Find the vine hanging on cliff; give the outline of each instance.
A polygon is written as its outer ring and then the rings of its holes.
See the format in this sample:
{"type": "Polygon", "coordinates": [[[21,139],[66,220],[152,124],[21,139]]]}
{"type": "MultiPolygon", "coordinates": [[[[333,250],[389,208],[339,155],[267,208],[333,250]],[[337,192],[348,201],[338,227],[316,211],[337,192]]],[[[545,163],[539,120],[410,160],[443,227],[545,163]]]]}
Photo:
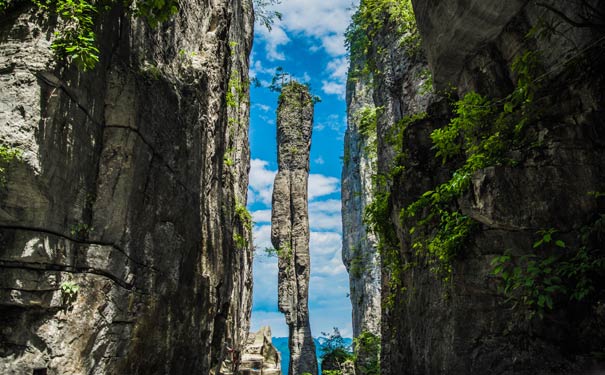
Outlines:
{"type": "MultiPolygon", "coordinates": [[[[411,0],[362,0],[345,33],[345,42],[352,61],[365,61],[366,63],[363,69],[366,73],[375,71],[374,63],[369,57],[378,46],[373,43],[375,39],[384,29],[385,24],[390,23],[396,26],[394,31],[400,36],[400,44],[409,56],[416,56],[421,48],[421,39],[417,28],[411,0]]],[[[380,55],[381,49],[374,51],[380,55]]]]}
{"type": "MultiPolygon", "coordinates": [[[[58,58],[65,58],[69,62],[74,63],[83,71],[93,69],[99,60],[99,50],[97,46],[95,29],[99,13],[108,9],[121,2],[117,0],[108,0],[101,2],[86,0],[31,0],[32,4],[36,6],[40,11],[58,16],[60,23],[60,31],[56,31],[51,47],[58,58]]],[[[171,16],[178,12],[178,0],[143,0],[139,1],[127,0],[123,2],[126,8],[133,16],[145,19],[153,27],[168,20],[171,16]]],[[[0,15],[6,14],[18,0],[0,0],[0,15]]]]}

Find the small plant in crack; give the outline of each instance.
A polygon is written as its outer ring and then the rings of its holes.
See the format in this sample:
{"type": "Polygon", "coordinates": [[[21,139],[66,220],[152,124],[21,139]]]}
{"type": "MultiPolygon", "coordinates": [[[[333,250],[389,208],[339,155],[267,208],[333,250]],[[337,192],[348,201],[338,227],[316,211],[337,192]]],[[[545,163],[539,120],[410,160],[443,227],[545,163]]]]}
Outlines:
{"type": "Polygon", "coordinates": [[[75,282],[69,281],[64,281],[60,286],[62,298],[62,303],[65,308],[68,308],[72,306],[76,299],[80,288],[75,282]]]}

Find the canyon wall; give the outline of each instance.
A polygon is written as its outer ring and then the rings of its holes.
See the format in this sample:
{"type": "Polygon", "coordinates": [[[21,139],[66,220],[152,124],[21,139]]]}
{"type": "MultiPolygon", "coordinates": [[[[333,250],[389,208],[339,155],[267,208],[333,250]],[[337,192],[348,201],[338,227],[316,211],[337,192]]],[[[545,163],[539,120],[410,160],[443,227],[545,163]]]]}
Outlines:
{"type": "Polygon", "coordinates": [[[216,374],[229,351],[240,351],[248,330],[251,301],[251,221],[245,209],[249,159],[248,138],[248,56],[252,45],[253,13],[251,1],[181,2],[179,12],[153,29],[141,18],[132,18],[119,4],[99,14],[96,29],[100,60],[92,71],[83,72],[54,56],[50,48],[58,22],[53,16],[19,1],[0,20],[0,139],[3,146],[19,150],[21,156],[8,164],[0,194],[0,372],[14,374],[48,373],[53,374],[216,374]]]}
{"type": "MultiPolygon", "coordinates": [[[[382,267],[381,374],[587,374],[604,369],[601,352],[605,342],[602,280],[605,275],[603,248],[605,204],[602,193],[605,187],[604,78],[604,6],[595,1],[499,2],[490,1],[444,0],[440,1],[412,1],[423,48],[416,52],[394,17],[382,20],[366,57],[374,64],[360,76],[373,79],[373,106],[379,109],[376,122],[377,151],[371,199],[365,204],[369,226],[378,236],[382,267]]],[[[349,87],[352,104],[364,97],[349,87]]],[[[342,215],[350,218],[357,209],[347,209],[346,199],[342,215]]],[[[361,169],[362,162],[348,168],[345,148],[345,169],[361,169]]],[[[359,132],[350,119],[349,132],[359,132]]],[[[362,305],[353,302],[353,308],[362,311],[362,305]]]]}

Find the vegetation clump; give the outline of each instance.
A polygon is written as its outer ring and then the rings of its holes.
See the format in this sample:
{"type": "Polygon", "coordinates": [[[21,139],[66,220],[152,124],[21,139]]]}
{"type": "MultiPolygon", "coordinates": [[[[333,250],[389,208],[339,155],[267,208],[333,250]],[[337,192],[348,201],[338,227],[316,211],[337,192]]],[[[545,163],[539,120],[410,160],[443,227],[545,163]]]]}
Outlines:
{"type": "MultiPolygon", "coordinates": [[[[95,29],[97,28],[98,13],[108,10],[113,6],[120,3],[116,0],[108,0],[101,2],[86,0],[30,0],[40,11],[58,16],[61,22],[60,31],[55,32],[55,38],[51,46],[58,58],[66,58],[69,63],[73,62],[83,71],[93,69],[99,60],[99,50],[97,46],[95,29]]],[[[178,12],[178,0],[127,0],[123,2],[126,8],[132,15],[146,20],[150,26],[155,27],[161,23],[166,21],[173,15],[178,12]]],[[[0,0],[0,15],[5,13],[18,1],[12,0],[0,0]]]]}
{"type": "Polygon", "coordinates": [[[6,175],[8,167],[13,160],[19,160],[22,155],[22,151],[16,148],[8,147],[9,146],[0,145],[0,187],[4,187],[7,184],[6,175]]]}
{"type": "Polygon", "coordinates": [[[378,34],[384,30],[384,26],[388,23],[395,25],[395,31],[400,38],[400,44],[409,56],[415,56],[420,52],[421,44],[421,39],[417,28],[411,0],[362,0],[345,34],[345,42],[352,61],[367,61],[361,73],[375,72],[375,63],[369,58],[373,52],[378,54],[382,53],[382,49],[374,43],[378,34]]]}

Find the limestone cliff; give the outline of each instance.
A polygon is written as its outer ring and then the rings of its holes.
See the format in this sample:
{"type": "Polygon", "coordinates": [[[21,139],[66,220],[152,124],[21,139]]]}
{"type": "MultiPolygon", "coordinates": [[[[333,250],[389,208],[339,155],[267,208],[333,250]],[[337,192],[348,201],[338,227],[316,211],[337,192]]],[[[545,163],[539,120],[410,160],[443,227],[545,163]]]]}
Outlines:
{"type": "MultiPolygon", "coordinates": [[[[365,227],[363,214],[373,195],[372,177],[376,172],[377,143],[376,136],[376,118],[380,110],[376,108],[373,99],[373,85],[370,77],[350,74],[347,87],[347,116],[348,126],[345,134],[341,193],[342,199],[343,238],[342,253],[343,261],[349,274],[352,311],[353,336],[358,337],[362,334],[371,334],[377,337],[380,336],[380,318],[381,314],[380,289],[381,278],[380,265],[380,258],[376,245],[376,239],[373,233],[365,227]]],[[[364,361],[364,352],[357,350],[358,361],[364,361]]],[[[358,67],[352,66],[350,71],[355,71],[358,67]]]]}
{"type": "Polygon", "coordinates": [[[93,71],[82,72],[54,57],[50,48],[57,20],[20,1],[0,21],[0,143],[21,150],[22,156],[6,169],[6,184],[0,192],[0,373],[26,374],[47,369],[49,374],[215,374],[229,349],[240,350],[248,328],[251,298],[251,251],[249,221],[245,209],[249,153],[247,143],[248,96],[247,87],[248,55],[252,44],[252,2],[215,1],[211,2],[181,2],[178,14],[155,29],[125,13],[120,5],[99,14],[96,30],[101,59],[93,71]]]}
{"type": "Polygon", "coordinates": [[[273,187],[271,233],[271,241],[278,254],[278,306],[280,311],[284,313],[289,329],[289,346],[290,352],[289,375],[297,375],[307,372],[316,375],[318,372],[314,341],[310,331],[308,304],[308,292],[310,272],[308,202],[308,191],[309,159],[313,121],[314,103],[307,86],[293,81],[283,86],[280,94],[277,115],[278,170],[273,187]]]}
{"type": "Polygon", "coordinates": [[[454,0],[425,2],[412,0],[424,52],[414,52],[393,16],[381,23],[368,51],[374,83],[373,105],[382,109],[377,118],[377,177],[370,205],[371,225],[378,233],[382,265],[382,374],[581,374],[604,369],[601,354],[605,341],[602,281],[605,277],[605,255],[601,246],[605,236],[603,190],[605,186],[604,130],[604,5],[595,1],[516,1],[510,2],[454,0]],[[436,94],[426,90],[426,66],[432,72],[436,94]]]}

